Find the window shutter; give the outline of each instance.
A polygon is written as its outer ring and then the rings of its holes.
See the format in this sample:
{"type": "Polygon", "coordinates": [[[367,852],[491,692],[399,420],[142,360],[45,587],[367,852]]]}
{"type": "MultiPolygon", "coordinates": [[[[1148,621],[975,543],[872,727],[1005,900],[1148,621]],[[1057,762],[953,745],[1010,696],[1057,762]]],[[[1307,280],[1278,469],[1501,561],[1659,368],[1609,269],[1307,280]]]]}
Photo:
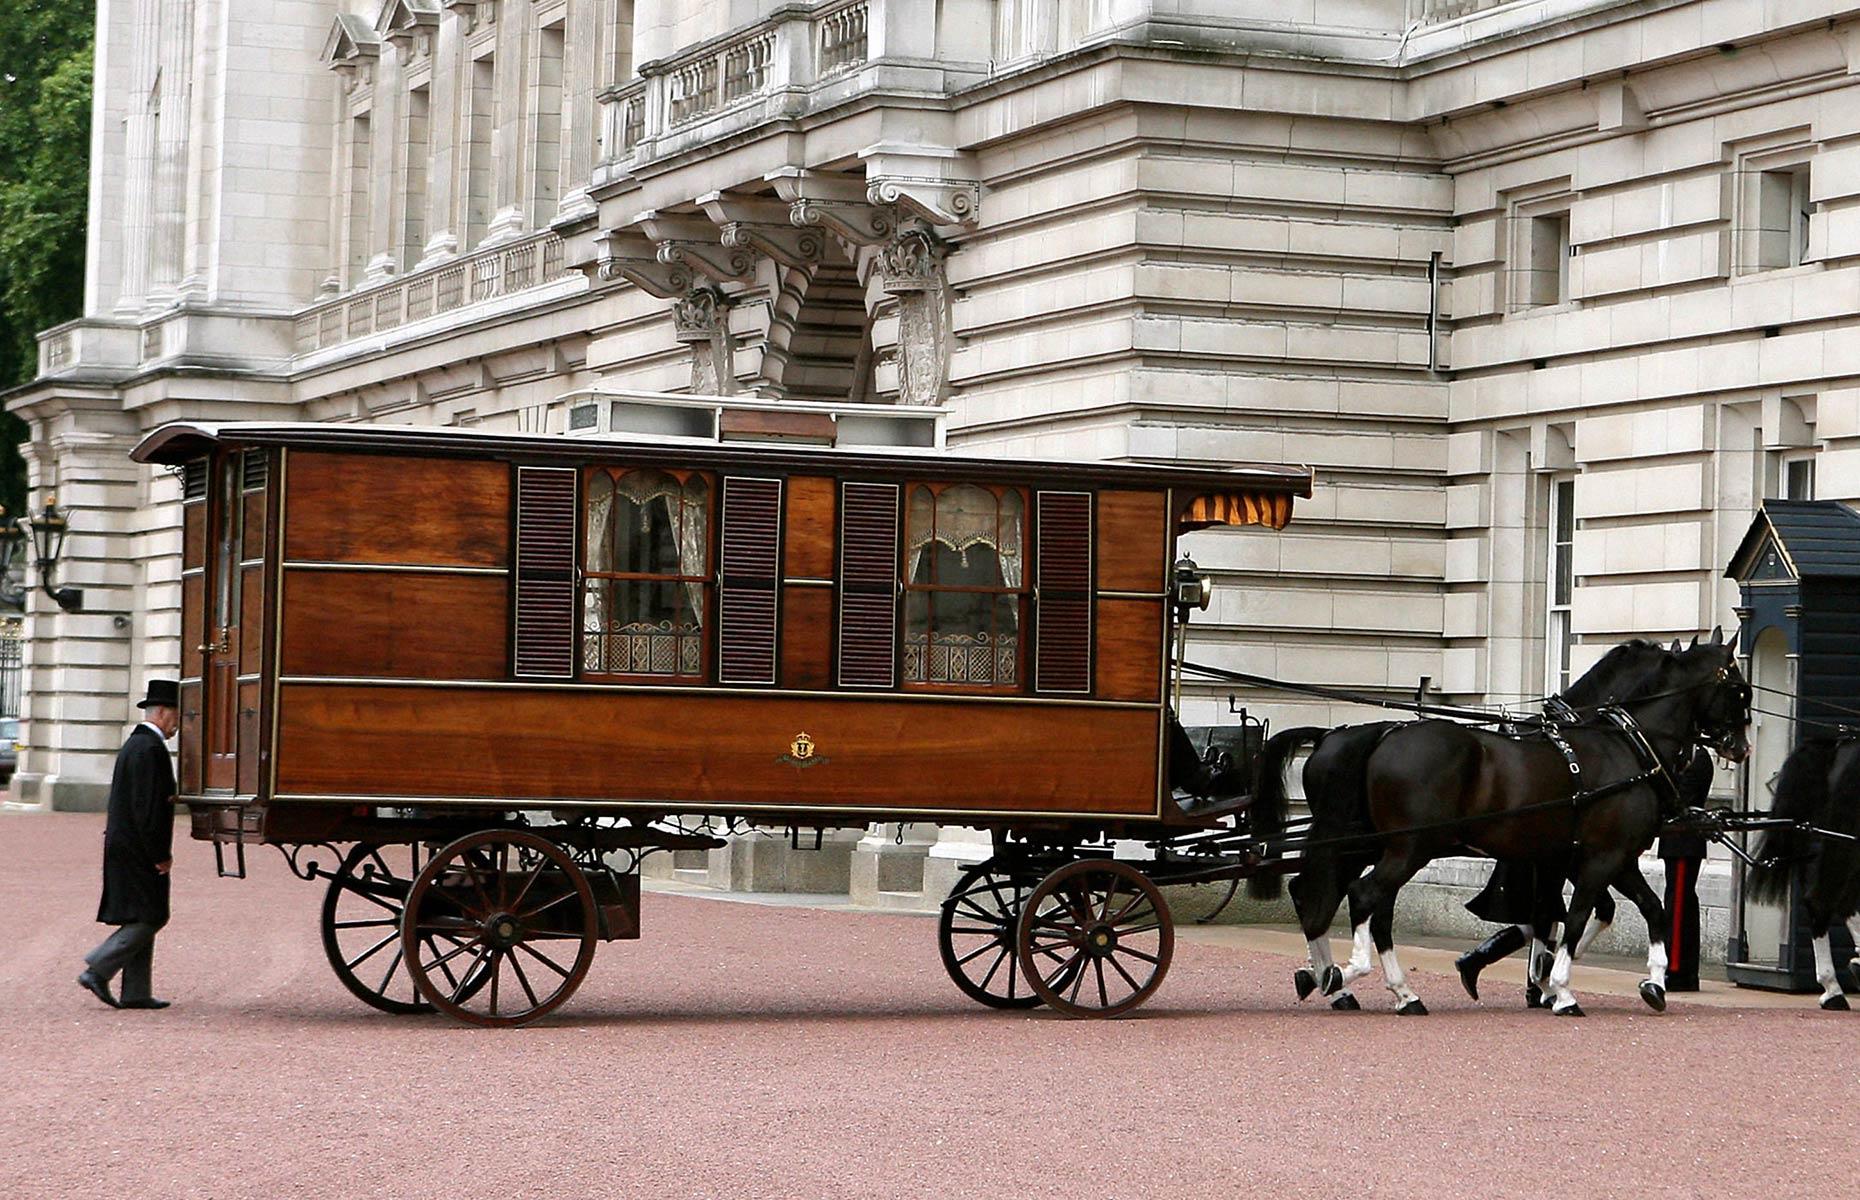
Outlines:
{"type": "Polygon", "coordinates": [[[782,482],[778,479],[751,479],[728,477],[723,481],[719,602],[719,682],[729,684],[773,684],[776,680],[777,608],[781,536],[782,482]]]}
{"type": "Polygon", "coordinates": [[[896,610],[898,586],[899,542],[898,510],[899,490],[897,484],[843,483],[840,522],[841,543],[838,680],[842,687],[889,688],[896,684],[896,610]]]}
{"type": "Polygon", "coordinates": [[[1089,493],[1043,492],[1037,494],[1035,690],[1050,693],[1089,693],[1092,689],[1092,497],[1089,493]]]}
{"type": "Polygon", "coordinates": [[[514,674],[521,677],[572,678],[574,671],[577,471],[567,468],[519,467],[517,471],[516,505],[514,674]]]}

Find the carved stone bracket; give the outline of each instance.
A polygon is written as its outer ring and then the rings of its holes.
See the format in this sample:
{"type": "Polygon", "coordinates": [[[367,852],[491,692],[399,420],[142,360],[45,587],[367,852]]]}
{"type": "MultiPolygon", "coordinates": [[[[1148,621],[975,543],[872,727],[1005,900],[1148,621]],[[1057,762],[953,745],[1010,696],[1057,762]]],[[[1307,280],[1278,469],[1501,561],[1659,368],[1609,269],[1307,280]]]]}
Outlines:
{"type": "Polygon", "coordinates": [[[692,346],[690,386],[692,392],[705,395],[726,395],[734,392],[733,346],[727,319],[728,300],[718,288],[701,286],[688,291],[673,307],[674,335],[677,341],[692,346]]]}
{"type": "Polygon", "coordinates": [[[944,267],[947,245],[920,222],[910,222],[879,253],[878,269],[882,291],[895,297],[899,315],[897,357],[900,403],[926,405],[940,403],[946,391],[951,349],[949,295],[944,267]]]}
{"type": "Polygon", "coordinates": [[[975,182],[955,179],[881,176],[871,179],[868,185],[868,199],[875,205],[895,206],[933,225],[969,225],[979,220],[980,186],[975,182]]]}
{"type": "Polygon", "coordinates": [[[805,269],[818,264],[825,250],[825,234],[819,230],[798,228],[789,221],[789,205],[762,197],[749,197],[727,192],[715,192],[698,198],[709,217],[721,230],[721,245],[763,255],[786,266],[805,269]]]}
{"type": "Polygon", "coordinates": [[[342,76],[345,89],[352,91],[359,84],[369,80],[383,43],[373,27],[360,17],[345,13],[338,13],[325,40],[322,61],[342,76]]]}
{"type": "Polygon", "coordinates": [[[596,275],[603,280],[625,279],[649,294],[664,299],[682,296],[693,287],[693,273],[683,262],[667,263],[659,258],[656,246],[641,234],[623,230],[611,230],[597,237],[596,275]]]}
{"type": "Polygon", "coordinates": [[[656,246],[659,260],[668,265],[686,265],[714,281],[725,282],[745,279],[754,272],[756,253],[744,246],[726,246],[719,240],[719,231],[707,220],[694,216],[647,211],[635,218],[635,223],[656,246]]]}
{"type": "Polygon", "coordinates": [[[390,0],[383,8],[374,25],[375,32],[386,42],[395,46],[404,59],[411,53],[422,54],[429,52],[431,35],[438,25],[441,14],[436,0],[390,0]]]}
{"type": "Polygon", "coordinates": [[[765,176],[789,210],[788,221],[796,228],[822,228],[852,247],[881,245],[896,230],[896,214],[869,201],[865,179],[844,174],[784,168],[765,176]]]}

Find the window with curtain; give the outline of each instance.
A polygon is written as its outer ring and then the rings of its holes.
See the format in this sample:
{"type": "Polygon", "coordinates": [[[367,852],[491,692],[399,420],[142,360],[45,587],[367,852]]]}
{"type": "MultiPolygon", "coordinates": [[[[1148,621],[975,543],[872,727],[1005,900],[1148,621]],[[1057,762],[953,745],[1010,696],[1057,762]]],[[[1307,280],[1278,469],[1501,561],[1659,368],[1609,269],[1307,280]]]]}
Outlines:
{"type": "Polygon", "coordinates": [[[966,484],[938,486],[912,485],[907,503],[904,575],[905,601],[904,679],[907,684],[1006,688],[1020,685],[1021,631],[1024,615],[1024,497],[1019,491],[966,484]]]}
{"type": "Polygon", "coordinates": [[[587,483],[582,605],[582,666],[586,673],[659,676],[700,681],[705,676],[704,629],[708,606],[711,484],[707,477],[696,473],[596,468],[587,483]]]}

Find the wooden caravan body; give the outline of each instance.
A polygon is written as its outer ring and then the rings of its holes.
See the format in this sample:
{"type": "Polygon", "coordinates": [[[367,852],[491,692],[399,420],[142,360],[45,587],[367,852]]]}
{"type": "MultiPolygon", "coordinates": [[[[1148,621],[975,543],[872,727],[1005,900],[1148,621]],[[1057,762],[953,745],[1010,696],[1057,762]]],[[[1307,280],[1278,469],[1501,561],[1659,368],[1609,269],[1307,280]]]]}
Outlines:
{"type": "Polygon", "coordinates": [[[455,429],[279,423],[177,424],[152,432],[134,456],[177,468],[184,480],[180,787],[201,835],[315,841],[372,812],[605,808],[643,815],[710,813],[802,826],[916,818],[995,827],[1069,820],[1100,827],[1185,823],[1166,786],[1170,588],[1178,531],[1217,522],[1282,526],[1311,483],[1306,469],[1262,465],[1228,470],[975,459],[923,448],[875,451],[674,437],[502,435],[455,429]]]}

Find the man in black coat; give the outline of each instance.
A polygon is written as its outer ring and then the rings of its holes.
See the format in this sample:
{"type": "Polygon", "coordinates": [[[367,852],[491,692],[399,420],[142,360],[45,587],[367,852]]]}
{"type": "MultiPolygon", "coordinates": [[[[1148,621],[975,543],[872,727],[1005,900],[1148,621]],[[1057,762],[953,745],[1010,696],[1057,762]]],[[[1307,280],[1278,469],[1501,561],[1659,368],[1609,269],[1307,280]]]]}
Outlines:
{"type": "Polygon", "coordinates": [[[146,713],[117,755],[110,792],[104,843],[103,887],[97,920],[119,928],[86,956],[87,967],[77,982],[113,1008],[164,1009],[170,1002],[153,998],[150,991],[153,942],[158,931],[168,921],[176,784],[166,742],[178,729],[178,682],[171,680],[151,680],[146,697],[137,705],[146,713]],[[123,978],[121,1001],[111,996],[108,984],[120,970],[123,978]]]}

